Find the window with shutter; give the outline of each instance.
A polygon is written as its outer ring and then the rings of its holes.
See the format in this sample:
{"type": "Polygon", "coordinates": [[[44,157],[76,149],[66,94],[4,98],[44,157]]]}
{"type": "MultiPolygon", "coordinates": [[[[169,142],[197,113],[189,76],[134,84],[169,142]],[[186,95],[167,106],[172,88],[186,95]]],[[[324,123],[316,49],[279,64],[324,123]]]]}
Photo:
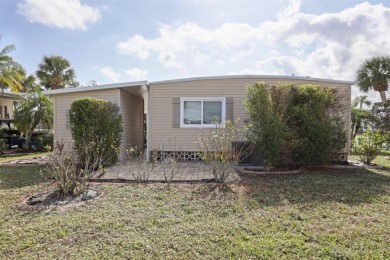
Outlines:
{"type": "Polygon", "coordinates": [[[173,128],[203,128],[214,127],[218,124],[225,125],[226,120],[230,120],[233,116],[233,98],[227,97],[177,97],[173,99],[173,128]]]}

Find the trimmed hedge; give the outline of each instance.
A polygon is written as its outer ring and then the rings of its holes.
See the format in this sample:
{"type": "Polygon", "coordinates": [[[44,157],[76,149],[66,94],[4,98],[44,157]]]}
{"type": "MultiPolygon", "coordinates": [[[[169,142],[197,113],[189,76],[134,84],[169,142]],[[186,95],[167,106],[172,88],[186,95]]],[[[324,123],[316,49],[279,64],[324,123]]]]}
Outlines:
{"type": "Polygon", "coordinates": [[[105,159],[102,162],[103,166],[108,166],[114,164],[118,159],[121,136],[123,130],[122,123],[122,118],[120,114],[118,105],[112,103],[107,101],[93,98],[81,98],[73,101],[71,105],[70,114],[70,118],[72,137],[74,141],[74,148],[78,153],[82,162],[88,157],[85,153],[90,151],[91,145],[95,151],[98,151],[98,155],[105,159]],[[89,145],[89,149],[86,149],[85,145],[89,145]]]}

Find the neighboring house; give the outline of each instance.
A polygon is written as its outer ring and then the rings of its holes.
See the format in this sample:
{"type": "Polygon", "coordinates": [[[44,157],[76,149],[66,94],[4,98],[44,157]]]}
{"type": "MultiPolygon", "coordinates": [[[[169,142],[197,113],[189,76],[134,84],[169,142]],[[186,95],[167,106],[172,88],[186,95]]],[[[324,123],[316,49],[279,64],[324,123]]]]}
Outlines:
{"type": "Polygon", "coordinates": [[[14,118],[14,114],[17,103],[23,99],[22,95],[12,93],[7,91],[0,93],[0,128],[9,127],[7,128],[12,128],[13,126],[14,118]]]}
{"type": "MultiPolygon", "coordinates": [[[[161,81],[149,83],[145,81],[75,88],[47,91],[43,93],[54,97],[55,110],[54,121],[55,140],[63,140],[71,138],[69,123],[67,116],[70,104],[75,98],[86,97],[93,97],[107,100],[118,104],[122,114],[124,130],[122,140],[122,150],[120,159],[125,159],[124,148],[137,145],[139,148],[143,143],[144,138],[143,123],[143,115],[147,113],[147,154],[154,150],[164,150],[169,153],[169,146],[182,151],[182,160],[197,160],[199,150],[196,140],[199,133],[205,129],[215,127],[214,118],[220,118],[222,126],[226,120],[234,120],[239,117],[243,120],[248,116],[243,103],[246,97],[245,89],[246,85],[261,82],[275,84],[281,81],[299,84],[311,84],[336,87],[344,105],[343,115],[346,125],[346,132],[350,133],[351,86],[354,82],[291,76],[271,76],[243,75],[237,76],[203,77],[161,81]],[[168,145],[169,139],[177,145],[168,145]]],[[[350,139],[344,150],[340,152],[340,158],[345,161],[348,155],[350,139]]]]}

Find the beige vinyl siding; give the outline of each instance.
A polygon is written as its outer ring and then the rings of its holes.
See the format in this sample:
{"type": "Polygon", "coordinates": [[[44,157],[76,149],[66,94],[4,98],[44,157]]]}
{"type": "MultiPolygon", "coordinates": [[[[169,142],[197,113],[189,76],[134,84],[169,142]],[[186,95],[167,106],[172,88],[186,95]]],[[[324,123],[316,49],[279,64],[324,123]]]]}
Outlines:
{"type": "MultiPolygon", "coordinates": [[[[176,139],[177,146],[181,146],[184,151],[199,151],[196,141],[197,136],[202,129],[198,128],[173,128],[172,124],[173,120],[172,114],[174,97],[233,97],[234,106],[233,104],[234,118],[240,117],[242,122],[246,118],[247,114],[243,103],[246,97],[245,90],[246,85],[258,82],[275,83],[281,80],[273,78],[241,78],[219,79],[206,79],[177,82],[165,82],[150,84],[150,113],[151,117],[150,130],[150,150],[157,149],[167,142],[170,137],[176,139]]],[[[343,98],[343,104],[345,107],[344,117],[349,133],[350,127],[350,86],[349,84],[310,80],[306,81],[301,79],[295,80],[289,78],[288,82],[300,84],[313,84],[323,86],[330,86],[338,88],[340,94],[343,98]]],[[[346,146],[345,152],[349,152],[346,146]]]]}
{"type": "Polygon", "coordinates": [[[69,146],[72,138],[70,129],[66,127],[66,115],[70,108],[71,103],[76,99],[85,97],[89,97],[106,100],[115,103],[119,103],[119,89],[113,89],[109,90],[93,91],[83,92],[79,92],[71,93],[56,95],[54,97],[54,123],[54,141],[63,141],[65,144],[65,146],[69,146]]]}
{"type": "Polygon", "coordinates": [[[136,97],[120,89],[120,111],[122,115],[123,124],[123,128],[121,148],[121,153],[120,158],[122,159],[126,158],[126,149],[132,146],[136,146],[142,150],[144,147],[144,109],[144,103],[142,98],[136,97]]]}
{"type": "Polygon", "coordinates": [[[6,105],[7,109],[7,114],[10,116],[7,119],[12,119],[14,118],[14,100],[4,99],[1,101],[2,111],[2,119],[6,119],[4,108],[6,105]]]}

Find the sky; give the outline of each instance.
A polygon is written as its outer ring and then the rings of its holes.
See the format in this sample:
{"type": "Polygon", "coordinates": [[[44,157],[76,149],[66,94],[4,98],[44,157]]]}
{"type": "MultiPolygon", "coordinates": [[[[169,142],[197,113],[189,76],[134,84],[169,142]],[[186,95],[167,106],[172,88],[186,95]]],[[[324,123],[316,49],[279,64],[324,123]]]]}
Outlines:
{"type": "MultiPolygon", "coordinates": [[[[153,81],[191,77],[247,74],[266,75],[295,75],[353,81],[358,67],[364,60],[373,56],[390,55],[390,1],[326,0],[155,0],[0,0],[0,48],[13,43],[17,49],[10,54],[31,74],[35,72],[44,55],[59,55],[69,60],[76,73],[78,81],[84,86],[93,80],[100,84],[145,80],[153,81]]],[[[380,101],[379,94],[374,91],[367,93],[372,101],[380,101]]],[[[352,96],[362,95],[356,86],[352,88],[352,96]]]]}

